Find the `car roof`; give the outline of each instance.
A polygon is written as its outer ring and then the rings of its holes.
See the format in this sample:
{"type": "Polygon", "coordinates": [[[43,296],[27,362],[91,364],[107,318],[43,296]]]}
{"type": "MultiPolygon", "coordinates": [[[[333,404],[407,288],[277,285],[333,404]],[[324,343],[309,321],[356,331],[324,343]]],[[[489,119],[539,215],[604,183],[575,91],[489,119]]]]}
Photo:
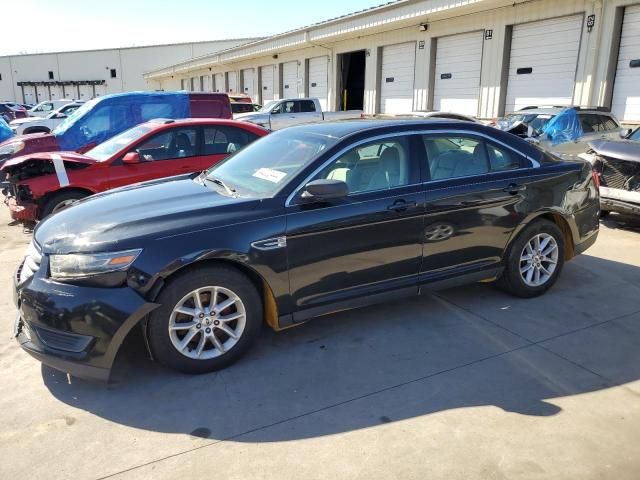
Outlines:
{"type": "Polygon", "coordinates": [[[541,151],[529,143],[514,135],[483,124],[466,121],[451,119],[437,118],[433,119],[369,120],[349,120],[306,124],[298,126],[289,127],[279,132],[290,132],[314,134],[343,139],[347,137],[363,135],[368,136],[417,131],[423,130],[427,133],[451,130],[462,131],[471,134],[476,133],[508,145],[520,151],[524,154],[539,161],[541,160],[541,151]]]}
{"type": "MultiPolygon", "coordinates": [[[[542,107],[540,108],[523,109],[510,113],[517,115],[528,115],[532,114],[539,115],[556,115],[568,108],[575,108],[573,107],[542,107]]],[[[585,108],[581,108],[577,110],[577,113],[597,114],[601,115],[612,116],[611,112],[601,110],[585,108]]]]}
{"type": "Polygon", "coordinates": [[[178,119],[156,118],[143,123],[140,125],[145,125],[156,130],[160,130],[164,128],[170,128],[177,126],[199,125],[214,125],[235,126],[249,130],[264,130],[264,128],[254,124],[231,119],[209,118],[194,118],[178,119]]]}

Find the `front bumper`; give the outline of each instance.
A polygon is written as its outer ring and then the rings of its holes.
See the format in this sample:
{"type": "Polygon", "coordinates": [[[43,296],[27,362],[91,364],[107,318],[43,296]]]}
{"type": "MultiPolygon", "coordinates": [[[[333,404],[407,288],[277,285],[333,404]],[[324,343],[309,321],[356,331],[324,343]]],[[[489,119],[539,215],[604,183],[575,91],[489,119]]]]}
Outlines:
{"type": "Polygon", "coordinates": [[[14,331],[16,340],[24,350],[44,364],[78,377],[103,381],[107,381],[118,350],[124,339],[134,326],[158,305],[146,301],[130,287],[100,288],[64,284],[51,281],[43,272],[49,271],[47,257],[43,257],[43,262],[36,274],[22,284],[18,284],[18,275],[14,276],[14,301],[19,312],[14,331]]]}
{"type": "Polygon", "coordinates": [[[629,191],[605,187],[601,187],[600,192],[600,201],[602,210],[611,211],[621,213],[636,215],[640,214],[640,192],[634,191],[629,191]]]}
{"type": "Polygon", "coordinates": [[[38,205],[34,203],[18,202],[15,197],[6,197],[5,202],[9,208],[11,217],[13,220],[31,222],[36,221],[38,212],[38,205]]]}

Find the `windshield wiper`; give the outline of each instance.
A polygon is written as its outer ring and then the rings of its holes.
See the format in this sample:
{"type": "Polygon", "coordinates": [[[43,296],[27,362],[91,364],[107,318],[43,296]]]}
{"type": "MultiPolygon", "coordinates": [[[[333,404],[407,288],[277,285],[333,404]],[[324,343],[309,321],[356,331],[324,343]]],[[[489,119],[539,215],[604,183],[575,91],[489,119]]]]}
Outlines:
{"type": "Polygon", "coordinates": [[[211,178],[207,176],[206,175],[205,179],[218,185],[222,186],[225,190],[230,196],[235,196],[236,190],[231,188],[227,185],[226,185],[224,181],[220,179],[215,177],[211,178]]]}

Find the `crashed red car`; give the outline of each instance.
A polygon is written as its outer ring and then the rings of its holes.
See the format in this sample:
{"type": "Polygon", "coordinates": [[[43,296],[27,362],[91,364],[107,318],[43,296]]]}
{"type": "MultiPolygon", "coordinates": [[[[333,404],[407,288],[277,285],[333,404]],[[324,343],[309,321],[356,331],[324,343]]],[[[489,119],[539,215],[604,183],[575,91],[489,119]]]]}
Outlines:
{"type": "Polygon", "coordinates": [[[87,196],[110,189],[153,179],[196,172],[204,170],[257,139],[268,134],[268,130],[249,123],[230,120],[204,119],[164,120],[160,119],[143,123],[120,134],[84,153],[66,152],[37,153],[8,160],[1,169],[7,174],[9,185],[4,191],[13,220],[35,221],[54,213],[87,196]]]}

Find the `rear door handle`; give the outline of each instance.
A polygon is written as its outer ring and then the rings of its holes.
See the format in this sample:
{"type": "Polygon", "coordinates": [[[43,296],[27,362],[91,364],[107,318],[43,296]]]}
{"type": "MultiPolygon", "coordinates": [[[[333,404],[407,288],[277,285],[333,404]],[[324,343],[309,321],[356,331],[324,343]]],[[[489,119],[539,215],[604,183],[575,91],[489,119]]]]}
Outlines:
{"type": "Polygon", "coordinates": [[[526,190],[526,185],[517,185],[519,184],[512,183],[507,187],[502,190],[505,192],[514,195],[518,193],[526,190]]]}
{"type": "Polygon", "coordinates": [[[402,212],[406,211],[411,208],[415,208],[417,206],[417,202],[408,202],[404,200],[400,199],[398,200],[397,200],[391,205],[387,207],[387,210],[398,212],[402,212]]]}

